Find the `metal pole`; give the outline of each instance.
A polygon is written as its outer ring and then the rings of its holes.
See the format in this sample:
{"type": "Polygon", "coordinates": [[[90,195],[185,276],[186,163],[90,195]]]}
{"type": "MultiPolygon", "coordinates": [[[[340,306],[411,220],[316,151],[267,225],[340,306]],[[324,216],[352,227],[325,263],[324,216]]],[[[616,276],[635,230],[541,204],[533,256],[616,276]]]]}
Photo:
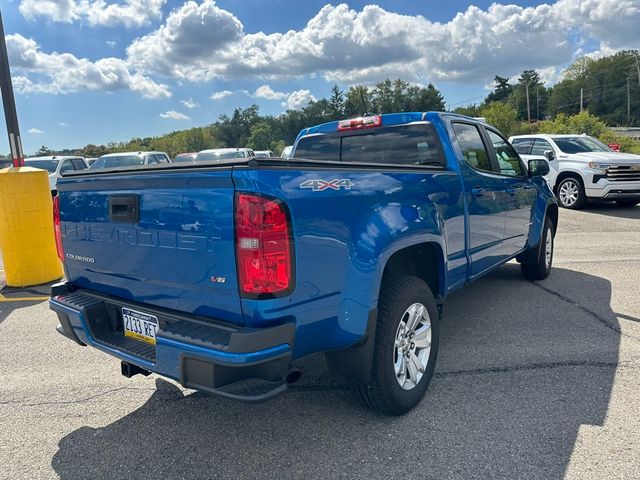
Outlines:
{"type": "Polygon", "coordinates": [[[0,87],[8,134],[10,148],[14,167],[24,166],[24,159],[18,122],[10,71],[1,11],[0,12],[0,87]]]}
{"type": "Polygon", "coordinates": [[[583,111],[583,88],[581,88],[580,91],[580,111],[583,111]]]}
{"type": "Polygon", "coordinates": [[[526,92],[527,112],[528,123],[531,123],[530,106],[529,91],[529,87],[527,82],[525,85],[526,92]]]}
{"type": "Polygon", "coordinates": [[[536,120],[540,121],[539,110],[539,86],[536,86],[536,120]]]}
{"type": "Polygon", "coordinates": [[[630,118],[631,120],[631,108],[630,103],[631,105],[630,98],[630,84],[629,77],[627,77],[627,125],[631,124],[630,118]]]}

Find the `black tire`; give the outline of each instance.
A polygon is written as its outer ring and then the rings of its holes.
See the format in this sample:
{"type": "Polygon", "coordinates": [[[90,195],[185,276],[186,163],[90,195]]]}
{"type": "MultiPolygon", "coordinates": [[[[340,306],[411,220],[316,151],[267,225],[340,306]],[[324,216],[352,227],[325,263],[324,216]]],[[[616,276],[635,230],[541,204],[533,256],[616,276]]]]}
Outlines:
{"type": "Polygon", "coordinates": [[[363,402],[374,411],[389,415],[402,415],[418,404],[425,394],[433,374],[437,356],[439,332],[439,317],[437,305],[433,295],[427,284],[419,278],[407,275],[393,277],[384,282],[378,302],[378,311],[371,377],[369,382],[358,385],[358,392],[363,402]],[[422,304],[428,314],[431,325],[431,344],[428,354],[426,367],[416,385],[407,390],[401,387],[394,368],[395,340],[399,325],[407,310],[416,303],[422,304]]]}
{"type": "Polygon", "coordinates": [[[534,261],[527,263],[521,263],[521,270],[523,275],[526,279],[531,281],[544,279],[548,277],[551,271],[553,258],[554,243],[554,234],[553,225],[549,217],[546,217],[539,245],[536,247],[537,251],[537,254],[534,261]],[[550,246],[551,250],[549,258],[546,253],[547,240],[550,239],[550,246]]]}
{"type": "Polygon", "coordinates": [[[633,207],[639,204],[640,204],[640,200],[617,200],[615,201],[618,207],[633,207]]]}
{"type": "Polygon", "coordinates": [[[569,209],[579,209],[583,207],[587,204],[587,199],[582,181],[577,177],[571,176],[563,179],[557,186],[556,192],[559,204],[561,207],[569,209]],[[566,194],[565,193],[565,192],[575,192],[575,196],[566,194]]]}

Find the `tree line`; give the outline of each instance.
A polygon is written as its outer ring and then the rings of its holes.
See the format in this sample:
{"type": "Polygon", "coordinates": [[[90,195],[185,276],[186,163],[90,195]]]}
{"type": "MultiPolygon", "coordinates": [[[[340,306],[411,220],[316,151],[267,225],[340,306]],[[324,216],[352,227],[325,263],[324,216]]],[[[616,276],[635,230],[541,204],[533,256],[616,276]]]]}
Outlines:
{"type": "MultiPolygon", "coordinates": [[[[257,150],[272,150],[278,155],[284,147],[291,144],[302,128],[334,120],[354,117],[367,113],[385,113],[407,111],[445,111],[445,101],[440,91],[431,82],[426,86],[413,85],[401,79],[387,79],[372,86],[354,85],[343,91],[338,85],[334,85],[327,98],[312,101],[301,110],[289,110],[279,115],[261,115],[257,105],[235,109],[231,115],[221,115],[217,121],[208,125],[170,133],[156,137],[134,138],[126,142],[111,142],[105,145],[90,144],[78,149],[51,150],[44,146],[37,151],[37,155],[68,154],[96,157],[109,152],[147,150],[165,151],[173,156],[179,153],[197,151],[207,148],[234,147],[248,147],[257,150]]],[[[541,127],[542,123],[571,117],[583,112],[599,118],[605,126],[635,125],[640,121],[640,68],[639,51],[632,50],[597,59],[586,57],[580,58],[564,71],[562,80],[553,86],[547,87],[536,70],[525,70],[514,80],[498,75],[494,77],[493,90],[479,103],[455,108],[454,112],[476,117],[484,117],[507,135],[534,132],[551,124],[541,127]]]]}

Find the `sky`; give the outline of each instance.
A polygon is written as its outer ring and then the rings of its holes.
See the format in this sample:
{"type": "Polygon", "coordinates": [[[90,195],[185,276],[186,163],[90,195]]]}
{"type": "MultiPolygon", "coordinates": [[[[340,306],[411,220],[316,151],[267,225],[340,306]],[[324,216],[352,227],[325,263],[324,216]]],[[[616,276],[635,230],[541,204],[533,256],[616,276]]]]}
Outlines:
{"type": "MultiPolygon", "coordinates": [[[[55,150],[156,135],[211,123],[236,109],[258,104],[261,113],[277,115],[288,109],[301,109],[310,101],[328,96],[334,83],[344,90],[355,84],[372,85],[386,78],[400,78],[418,85],[434,84],[442,93],[449,108],[479,102],[489,92],[494,74],[515,79],[523,69],[535,68],[550,86],[559,80],[564,69],[582,55],[601,56],[623,49],[640,48],[640,0],[560,0],[553,2],[525,1],[517,4],[485,1],[438,0],[350,1],[343,3],[309,0],[116,0],[0,0],[24,150],[29,155],[43,145],[55,150]]],[[[5,133],[0,136],[0,153],[10,151],[5,133]]]]}

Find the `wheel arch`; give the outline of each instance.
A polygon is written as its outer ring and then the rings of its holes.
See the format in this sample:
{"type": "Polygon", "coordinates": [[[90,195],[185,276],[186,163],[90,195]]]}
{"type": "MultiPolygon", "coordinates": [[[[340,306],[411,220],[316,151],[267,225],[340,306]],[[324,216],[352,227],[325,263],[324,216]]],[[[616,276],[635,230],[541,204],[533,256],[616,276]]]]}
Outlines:
{"type": "MultiPolygon", "coordinates": [[[[388,279],[398,275],[411,275],[421,279],[427,284],[438,304],[440,310],[446,289],[445,273],[446,269],[445,259],[442,247],[437,241],[427,241],[401,247],[394,251],[385,259],[377,289],[377,297],[388,279]]],[[[371,365],[373,358],[373,348],[375,341],[377,318],[377,307],[370,311],[366,332],[361,341],[356,345],[346,349],[326,352],[327,363],[332,370],[361,382],[367,382],[371,375],[371,365]]]]}
{"type": "Polygon", "coordinates": [[[557,195],[557,188],[560,183],[567,178],[571,177],[576,179],[581,182],[584,189],[585,182],[580,172],[576,170],[564,170],[557,175],[555,181],[553,188],[553,192],[557,195]]]}

